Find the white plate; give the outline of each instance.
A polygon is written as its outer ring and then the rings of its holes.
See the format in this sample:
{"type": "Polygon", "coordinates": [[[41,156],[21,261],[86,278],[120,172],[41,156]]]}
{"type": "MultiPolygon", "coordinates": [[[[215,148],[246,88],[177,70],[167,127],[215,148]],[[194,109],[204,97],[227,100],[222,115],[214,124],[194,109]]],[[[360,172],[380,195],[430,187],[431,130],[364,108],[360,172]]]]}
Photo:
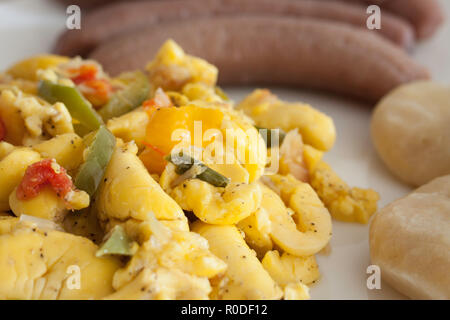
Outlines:
{"type": "MultiPolygon", "coordinates": [[[[324,157],[347,183],[353,186],[373,188],[381,194],[380,207],[408,193],[411,189],[397,181],[385,168],[376,155],[369,136],[370,106],[339,97],[305,90],[277,88],[270,88],[283,99],[294,101],[304,101],[325,112],[333,118],[337,127],[338,138],[334,148],[324,157]]],[[[400,299],[404,297],[382,282],[382,290],[368,290],[366,284],[367,278],[366,269],[370,264],[368,242],[368,227],[363,225],[333,221],[333,237],[331,241],[331,252],[327,255],[320,255],[318,259],[322,277],[318,283],[311,288],[312,299],[400,299]]],[[[0,71],[19,59],[38,53],[50,51],[58,33],[65,28],[65,9],[47,0],[22,0],[10,1],[0,0],[0,37],[1,41],[0,60],[0,71]]],[[[450,69],[447,64],[450,53],[450,26],[448,22],[433,39],[417,46],[413,55],[418,61],[430,69],[435,79],[450,84],[450,69]]],[[[255,88],[249,87],[225,88],[227,92],[234,100],[238,101],[255,88]]],[[[450,21],[450,1],[441,1],[449,19],[450,21]]]]}

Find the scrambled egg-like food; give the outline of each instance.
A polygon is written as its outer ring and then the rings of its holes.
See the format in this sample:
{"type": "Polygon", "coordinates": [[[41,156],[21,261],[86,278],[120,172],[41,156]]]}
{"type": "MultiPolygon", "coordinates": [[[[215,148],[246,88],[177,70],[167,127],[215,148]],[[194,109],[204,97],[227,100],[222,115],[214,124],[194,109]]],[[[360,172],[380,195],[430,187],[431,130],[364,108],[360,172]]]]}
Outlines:
{"type": "Polygon", "coordinates": [[[17,63],[0,76],[0,299],[309,299],[309,286],[321,278],[315,255],[327,246],[332,235],[332,218],[365,223],[375,211],[378,195],[375,191],[348,187],[321,158],[333,146],[336,135],[332,118],[306,104],[284,102],[267,90],[256,90],[236,106],[216,85],[218,70],[202,59],[187,55],[175,42],[168,40],[144,70],[126,73],[115,78],[109,77],[95,61],[49,55],[37,56],[17,63]]]}

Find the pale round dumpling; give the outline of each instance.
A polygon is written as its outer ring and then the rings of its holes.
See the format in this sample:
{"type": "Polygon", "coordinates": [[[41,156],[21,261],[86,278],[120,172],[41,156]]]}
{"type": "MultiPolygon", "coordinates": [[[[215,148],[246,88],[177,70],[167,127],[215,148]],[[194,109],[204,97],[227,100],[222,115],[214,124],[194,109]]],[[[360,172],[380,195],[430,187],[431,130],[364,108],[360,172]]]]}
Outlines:
{"type": "Polygon", "coordinates": [[[450,299],[450,174],[436,179],[417,189],[407,196],[391,203],[375,214],[370,226],[370,253],[372,264],[379,266],[381,270],[381,279],[402,293],[413,299],[450,299]]]}
{"type": "Polygon", "coordinates": [[[408,184],[419,186],[436,177],[450,173],[450,87],[430,81],[421,81],[407,84],[396,88],[382,99],[376,107],[372,117],[371,126],[372,139],[376,149],[382,160],[395,175],[408,184]]]}

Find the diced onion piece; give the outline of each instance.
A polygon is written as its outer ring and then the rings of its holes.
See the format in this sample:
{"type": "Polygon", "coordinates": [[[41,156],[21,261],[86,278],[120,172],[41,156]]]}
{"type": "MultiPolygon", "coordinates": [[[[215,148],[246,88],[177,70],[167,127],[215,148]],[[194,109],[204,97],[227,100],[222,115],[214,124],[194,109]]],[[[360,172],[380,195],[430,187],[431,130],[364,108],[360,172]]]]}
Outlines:
{"type": "Polygon", "coordinates": [[[200,165],[196,163],[194,163],[191,167],[190,169],[189,169],[181,175],[179,176],[172,182],[171,187],[174,188],[180,184],[184,181],[189,179],[193,179],[207,170],[207,167],[203,165],[200,165]]]}
{"type": "Polygon", "coordinates": [[[44,230],[48,230],[65,231],[59,225],[50,220],[36,217],[24,214],[21,214],[19,220],[21,222],[28,223],[34,225],[39,229],[44,230]]]}

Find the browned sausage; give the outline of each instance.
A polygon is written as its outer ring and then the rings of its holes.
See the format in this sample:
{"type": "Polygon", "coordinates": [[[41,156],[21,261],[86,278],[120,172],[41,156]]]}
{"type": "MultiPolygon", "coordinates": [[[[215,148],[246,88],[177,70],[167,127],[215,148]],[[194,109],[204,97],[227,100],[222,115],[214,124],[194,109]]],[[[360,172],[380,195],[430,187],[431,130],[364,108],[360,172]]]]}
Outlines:
{"type": "MultiPolygon", "coordinates": [[[[366,4],[375,4],[380,5],[381,9],[385,9],[393,13],[406,19],[414,26],[416,35],[418,39],[423,39],[431,37],[434,34],[445,19],[443,10],[437,0],[347,0],[345,1],[362,2],[366,4]]],[[[383,18],[385,13],[382,10],[382,16],[383,18]]]]}
{"type": "MultiPolygon", "coordinates": [[[[334,1],[296,0],[215,0],[174,0],[172,1],[147,1],[118,3],[89,12],[83,17],[81,30],[69,30],[62,34],[57,43],[55,50],[59,54],[72,56],[77,55],[84,55],[101,42],[121,34],[163,22],[170,22],[190,18],[209,17],[219,15],[242,14],[265,14],[301,17],[311,17],[344,22],[360,28],[366,28],[367,15],[364,6],[357,4],[353,5],[334,1]]],[[[381,30],[376,30],[372,32],[380,33],[402,47],[409,48],[414,42],[413,30],[407,22],[387,14],[383,18],[383,25],[381,30]]]]}
{"type": "Polygon", "coordinates": [[[313,19],[294,19],[269,16],[240,16],[184,21],[177,23],[164,24],[128,34],[100,45],[89,57],[99,61],[109,73],[117,74],[123,71],[143,67],[154,55],[161,44],[168,38],[174,38],[188,53],[202,57],[216,65],[220,70],[219,83],[224,84],[253,84],[301,86],[324,89],[357,97],[370,101],[376,101],[389,91],[400,84],[417,79],[428,78],[428,72],[407,56],[405,52],[384,39],[370,32],[357,29],[339,23],[313,19]]]}

